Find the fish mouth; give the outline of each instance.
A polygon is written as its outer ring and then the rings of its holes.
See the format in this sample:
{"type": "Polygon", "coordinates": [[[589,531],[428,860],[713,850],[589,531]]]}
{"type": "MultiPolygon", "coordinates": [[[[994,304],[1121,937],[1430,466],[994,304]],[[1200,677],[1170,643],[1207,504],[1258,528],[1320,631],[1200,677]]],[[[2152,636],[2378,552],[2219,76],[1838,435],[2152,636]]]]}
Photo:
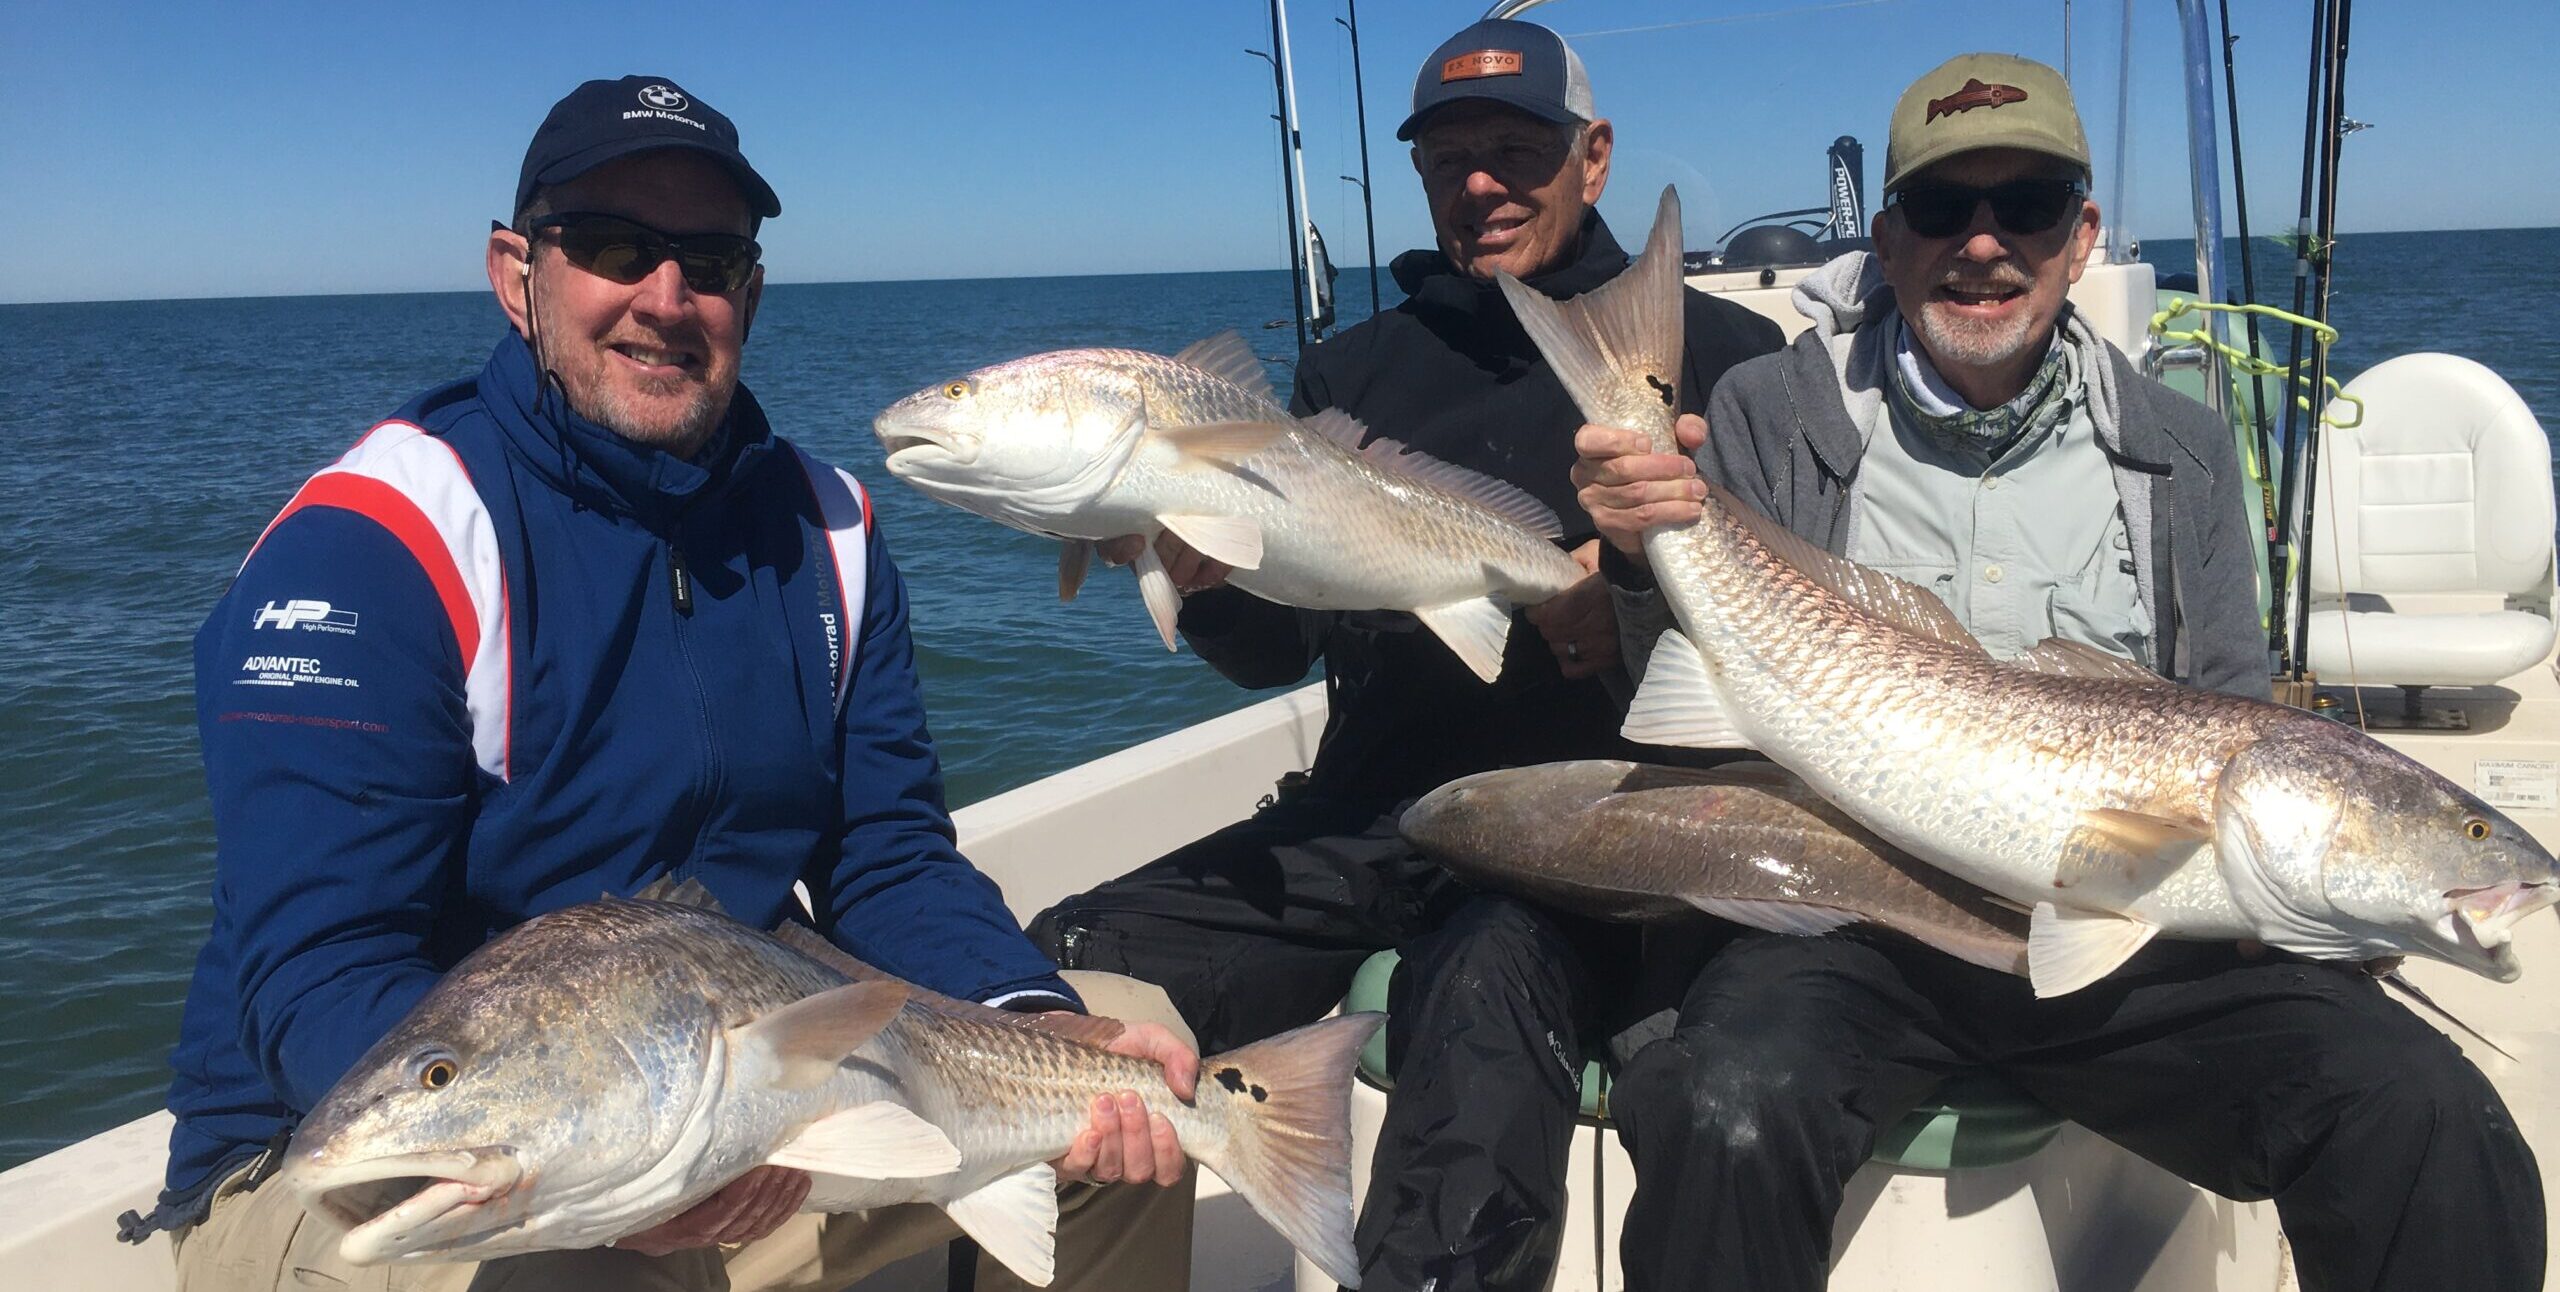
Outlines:
{"type": "Polygon", "coordinates": [[[369,1265],[406,1255],[441,1250],[518,1220],[520,1209],[506,1205],[525,1173],[512,1147],[496,1146],[466,1150],[401,1155],[327,1166],[306,1158],[293,1162],[281,1180],[312,1211],[348,1230],[339,1245],[341,1257],[356,1265],[369,1265]]]}
{"type": "Polygon", "coordinates": [[[2445,893],[2446,912],[2439,920],[2440,932],[2467,960],[2484,967],[2479,970],[2503,983],[2519,978],[2523,970],[2513,947],[2513,930],[2520,921],[2560,902],[2560,886],[2548,881],[2511,881],[2494,885],[2451,889],[2445,893]]]}
{"type": "Polygon", "coordinates": [[[885,453],[885,463],[892,473],[903,476],[911,475],[921,468],[937,465],[965,466],[975,459],[975,452],[964,453],[953,444],[922,431],[879,428],[876,433],[885,453]]]}

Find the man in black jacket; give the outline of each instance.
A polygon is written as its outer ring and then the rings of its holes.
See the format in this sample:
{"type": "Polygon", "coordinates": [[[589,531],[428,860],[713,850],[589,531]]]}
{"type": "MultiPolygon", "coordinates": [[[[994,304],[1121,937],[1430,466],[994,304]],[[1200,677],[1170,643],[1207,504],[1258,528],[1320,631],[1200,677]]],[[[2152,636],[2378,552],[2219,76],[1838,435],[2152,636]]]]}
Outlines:
{"type": "MultiPolygon", "coordinates": [[[[1607,679],[1620,674],[1613,604],[1596,577],[1523,614],[1535,632],[1513,631],[1499,681],[1485,685],[1408,615],[1296,611],[1221,585],[1227,571],[1165,534],[1157,550],[1186,596],[1178,626],[1204,660],[1248,688],[1289,685],[1323,660],[1330,716],[1313,764],[1250,817],[1043,913],[1031,933],[1067,967],[1109,969],[1162,985],[1211,1053],[1318,1018],[1339,1001],[1360,964],[1379,949],[1404,949],[1388,1040],[1397,1082],[1357,1240],[1366,1288],[1542,1287],[1557,1256],[1565,1156],[1585,1044],[1603,1026],[1600,985],[1620,982],[1632,966],[1631,935],[1449,885],[1395,834],[1402,807],[1448,779],[1501,766],[1629,754],[1607,679]]],[[[1577,559],[1594,566],[1598,543],[1569,483],[1580,416],[1493,284],[1499,269],[1558,299],[1610,281],[1629,259],[1593,208],[1607,181],[1614,133],[1596,113],[1579,59],[1550,30],[1496,19],[1460,31],[1424,62],[1400,138],[1409,139],[1440,245],[1398,256],[1392,268],[1406,301],[1302,355],[1292,406],[1301,416],[1336,407],[1416,450],[1511,482],[1556,510],[1577,559]]],[[[1727,367],[1780,346],[1778,328],[1738,307],[1690,292],[1680,407],[1696,411],[1727,367]]]]}

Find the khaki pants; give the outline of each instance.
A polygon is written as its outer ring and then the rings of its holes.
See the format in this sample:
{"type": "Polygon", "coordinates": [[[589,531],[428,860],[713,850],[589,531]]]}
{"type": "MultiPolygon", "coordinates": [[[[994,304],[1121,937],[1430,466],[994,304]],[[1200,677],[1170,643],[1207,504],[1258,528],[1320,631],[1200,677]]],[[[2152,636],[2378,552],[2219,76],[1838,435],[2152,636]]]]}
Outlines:
{"type": "MultiPolygon", "coordinates": [[[[280,1189],[245,1189],[245,1168],[218,1187],[206,1221],[172,1233],[179,1292],[260,1292],[308,1289],[357,1289],[372,1292],[835,1292],[886,1265],[951,1241],[959,1231],[938,1208],[920,1203],[843,1216],[803,1215],[734,1253],[705,1248],[654,1258],[612,1248],[533,1254],[480,1263],[401,1263],[359,1268],[337,1258],[338,1228],[311,1216],[280,1189]]],[[[1188,1180],[1169,1189],[1151,1185],[1071,1186],[1061,1190],[1055,1289],[1065,1292],[1180,1292],[1188,1287],[1193,1186],[1188,1180]]],[[[1162,1023],[1188,1041],[1188,1031],[1159,988],[1115,975],[1071,972],[1068,976],[1095,1015],[1162,1023]]],[[[1026,1286],[998,1263],[981,1257],[978,1287],[1007,1292],[1026,1286]]]]}

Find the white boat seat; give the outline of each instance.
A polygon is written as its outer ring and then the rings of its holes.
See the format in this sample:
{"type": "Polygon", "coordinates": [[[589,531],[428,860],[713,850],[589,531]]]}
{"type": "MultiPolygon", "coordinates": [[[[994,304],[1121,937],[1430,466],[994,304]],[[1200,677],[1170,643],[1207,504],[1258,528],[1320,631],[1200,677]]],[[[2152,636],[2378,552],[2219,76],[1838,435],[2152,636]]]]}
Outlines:
{"type": "Polygon", "coordinates": [[[2357,376],[2344,390],[2364,402],[2360,426],[2326,431],[2315,489],[2311,592],[2304,658],[2325,683],[2409,687],[2490,685],[2542,661],[2553,643],[2554,511],[2550,447],[2529,407],[2499,376],[2476,362],[2446,353],[2397,356],[2357,376]],[[2448,594],[2476,594],[2452,613],[2413,603],[2461,600],[2448,594]]]}

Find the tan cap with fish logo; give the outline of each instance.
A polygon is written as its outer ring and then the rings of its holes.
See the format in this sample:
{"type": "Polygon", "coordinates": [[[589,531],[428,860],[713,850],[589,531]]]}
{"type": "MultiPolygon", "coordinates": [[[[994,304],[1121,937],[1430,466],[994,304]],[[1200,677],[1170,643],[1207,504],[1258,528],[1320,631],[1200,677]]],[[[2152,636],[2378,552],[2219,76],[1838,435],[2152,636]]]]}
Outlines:
{"type": "Polygon", "coordinates": [[[2052,67],[2019,56],[1975,52],[1953,58],[1917,79],[1900,97],[1891,120],[1883,192],[1889,196],[1924,168],[1957,154],[1986,148],[2011,147],[2042,153],[2075,163],[2085,177],[2090,169],[2089,146],[2067,82],[2052,67]]]}

